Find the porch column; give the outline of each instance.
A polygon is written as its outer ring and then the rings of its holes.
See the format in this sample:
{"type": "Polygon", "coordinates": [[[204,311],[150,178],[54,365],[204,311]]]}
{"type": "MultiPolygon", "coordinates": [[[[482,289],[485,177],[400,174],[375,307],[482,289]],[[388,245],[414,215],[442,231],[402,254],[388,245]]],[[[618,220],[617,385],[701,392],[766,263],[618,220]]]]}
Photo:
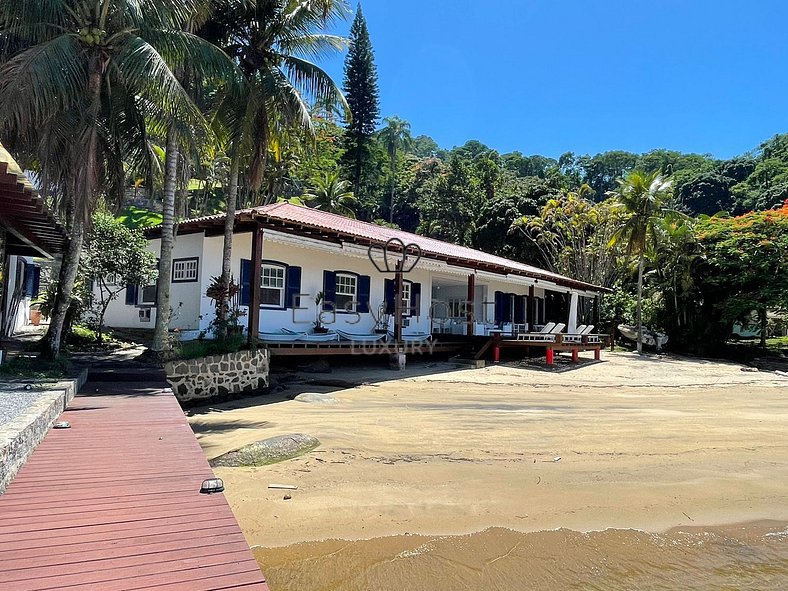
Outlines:
{"type": "Polygon", "coordinates": [[[394,321],[394,339],[396,343],[402,340],[402,332],[403,312],[402,308],[403,292],[403,285],[404,285],[402,269],[403,269],[403,261],[398,261],[396,265],[395,284],[394,321]]]}
{"type": "Polygon", "coordinates": [[[570,296],[569,309],[568,319],[567,326],[567,333],[572,334],[576,333],[578,312],[578,302],[579,296],[576,292],[572,292],[570,296]]]}
{"type": "Polygon", "coordinates": [[[601,333],[601,301],[602,295],[598,294],[594,297],[593,312],[593,320],[595,327],[594,333],[601,333]]]}
{"type": "Polygon", "coordinates": [[[264,236],[263,229],[259,224],[256,224],[252,234],[252,243],[251,252],[252,270],[250,292],[250,303],[248,319],[248,340],[251,347],[255,346],[259,337],[260,305],[261,295],[260,291],[261,285],[261,268],[263,257],[263,240],[264,236]]]}
{"type": "Polygon", "coordinates": [[[471,274],[468,276],[467,289],[466,315],[466,336],[474,336],[475,299],[475,274],[471,274]]]}

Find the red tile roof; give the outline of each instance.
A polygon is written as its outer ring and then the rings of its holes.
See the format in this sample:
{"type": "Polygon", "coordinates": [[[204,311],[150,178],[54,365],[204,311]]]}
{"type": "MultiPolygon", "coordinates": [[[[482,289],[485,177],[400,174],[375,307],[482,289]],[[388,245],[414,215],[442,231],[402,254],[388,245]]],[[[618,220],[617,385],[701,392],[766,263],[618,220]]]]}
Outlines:
{"type": "MultiPolygon", "coordinates": [[[[573,279],[536,267],[484,252],[435,239],[378,225],[315,209],[283,202],[236,211],[236,222],[255,219],[265,226],[277,229],[277,225],[285,224],[303,229],[320,231],[326,238],[335,237],[365,244],[384,244],[391,239],[398,239],[406,245],[415,244],[419,246],[424,257],[450,262],[464,267],[551,281],[559,285],[600,292],[610,291],[608,289],[573,279]]],[[[184,221],[179,224],[179,230],[185,231],[199,229],[224,223],[224,215],[220,214],[184,221]]]]}

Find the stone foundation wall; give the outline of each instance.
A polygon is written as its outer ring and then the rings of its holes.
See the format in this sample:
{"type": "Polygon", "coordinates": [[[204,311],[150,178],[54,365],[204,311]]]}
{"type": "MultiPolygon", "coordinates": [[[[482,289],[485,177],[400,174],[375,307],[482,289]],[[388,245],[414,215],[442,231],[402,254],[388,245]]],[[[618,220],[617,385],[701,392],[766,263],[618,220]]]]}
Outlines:
{"type": "Polygon", "coordinates": [[[244,393],[257,391],[268,386],[269,360],[269,352],[263,348],[256,351],[243,351],[188,360],[168,362],[165,366],[167,380],[179,402],[195,403],[230,397],[244,393]]]}

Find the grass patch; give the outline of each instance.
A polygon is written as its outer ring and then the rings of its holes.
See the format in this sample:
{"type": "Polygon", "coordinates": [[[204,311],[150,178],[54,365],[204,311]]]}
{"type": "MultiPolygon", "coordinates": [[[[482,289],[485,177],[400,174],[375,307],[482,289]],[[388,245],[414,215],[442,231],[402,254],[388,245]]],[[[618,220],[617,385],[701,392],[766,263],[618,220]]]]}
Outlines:
{"type": "Polygon", "coordinates": [[[767,339],[766,344],[767,348],[774,349],[788,349],[788,335],[783,337],[779,337],[767,339]]]}
{"type": "Polygon", "coordinates": [[[98,343],[97,336],[97,332],[90,328],[83,325],[74,325],[66,337],[66,341],[71,351],[80,352],[94,352],[109,351],[125,347],[126,343],[119,339],[110,331],[105,330],[103,334],[103,340],[98,343]]]}
{"type": "Polygon", "coordinates": [[[222,340],[210,339],[202,339],[180,342],[175,345],[175,357],[178,359],[192,359],[215,355],[219,355],[227,353],[233,353],[239,351],[245,343],[246,338],[242,335],[234,335],[222,340]]]}
{"type": "Polygon", "coordinates": [[[18,356],[5,363],[0,366],[0,375],[18,378],[27,378],[43,380],[55,380],[62,379],[69,376],[71,365],[69,360],[63,358],[53,361],[48,361],[30,356],[18,356]]]}
{"type": "Polygon", "coordinates": [[[117,218],[124,226],[131,228],[142,228],[154,226],[161,224],[163,218],[161,213],[156,212],[132,206],[128,206],[119,213],[117,218]]]}

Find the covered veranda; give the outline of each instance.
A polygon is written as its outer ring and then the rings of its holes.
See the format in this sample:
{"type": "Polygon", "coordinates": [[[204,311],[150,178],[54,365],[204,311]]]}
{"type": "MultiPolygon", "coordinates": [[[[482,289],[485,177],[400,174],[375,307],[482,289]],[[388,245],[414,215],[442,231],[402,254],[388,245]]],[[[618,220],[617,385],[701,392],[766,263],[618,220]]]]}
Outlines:
{"type": "Polygon", "coordinates": [[[67,238],[67,234],[63,226],[59,223],[48,209],[44,199],[26,177],[23,171],[7,150],[0,144],[0,325],[4,330],[9,326],[6,320],[16,313],[14,309],[26,287],[25,283],[31,280],[36,281],[36,277],[25,273],[27,265],[17,264],[11,265],[12,257],[29,257],[52,258],[63,252],[67,238]]]}

